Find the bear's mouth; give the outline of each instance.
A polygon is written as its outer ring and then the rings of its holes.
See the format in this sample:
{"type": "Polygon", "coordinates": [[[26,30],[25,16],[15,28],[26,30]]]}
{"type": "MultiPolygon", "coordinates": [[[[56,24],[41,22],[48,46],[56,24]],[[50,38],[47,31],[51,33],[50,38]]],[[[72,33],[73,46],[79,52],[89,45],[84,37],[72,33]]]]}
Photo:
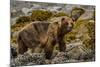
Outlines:
{"type": "Polygon", "coordinates": [[[70,32],[72,29],[72,27],[67,27],[67,30],[66,31],[70,32]]]}

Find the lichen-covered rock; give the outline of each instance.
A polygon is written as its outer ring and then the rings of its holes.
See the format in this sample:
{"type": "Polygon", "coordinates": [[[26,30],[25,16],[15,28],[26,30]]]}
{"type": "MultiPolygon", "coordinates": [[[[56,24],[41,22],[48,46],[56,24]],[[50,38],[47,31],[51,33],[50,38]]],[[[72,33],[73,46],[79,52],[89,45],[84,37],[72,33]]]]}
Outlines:
{"type": "Polygon", "coordinates": [[[38,63],[38,65],[46,63],[45,62],[45,55],[40,53],[35,53],[31,54],[25,53],[22,55],[18,55],[18,57],[14,59],[11,60],[11,66],[19,66],[23,65],[21,66],[26,65],[37,65],[38,63]]]}
{"type": "Polygon", "coordinates": [[[75,46],[75,44],[72,45],[74,46],[76,47],[74,47],[70,50],[66,52],[69,60],[71,59],[80,61],[84,61],[88,60],[86,61],[92,60],[92,59],[94,56],[94,54],[92,50],[90,49],[85,48],[83,45],[84,44],[75,46]]]}
{"type": "Polygon", "coordinates": [[[68,58],[67,59],[67,54],[64,52],[58,52],[58,53],[54,58],[54,60],[53,58],[51,62],[52,64],[65,63],[68,58]]]}
{"type": "Polygon", "coordinates": [[[46,63],[45,62],[45,54],[43,53],[34,53],[31,55],[33,59],[35,62],[35,64],[39,64],[38,65],[46,63]]]}

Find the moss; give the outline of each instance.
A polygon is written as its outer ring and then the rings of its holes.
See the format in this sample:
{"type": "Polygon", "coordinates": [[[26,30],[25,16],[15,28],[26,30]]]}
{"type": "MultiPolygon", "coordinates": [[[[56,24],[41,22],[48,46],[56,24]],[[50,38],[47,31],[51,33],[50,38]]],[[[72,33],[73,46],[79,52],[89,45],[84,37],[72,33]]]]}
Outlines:
{"type": "Polygon", "coordinates": [[[53,17],[59,17],[63,16],[67,16],[69,15],[63,12],[59,12],[59,13],[54,14],[53,17]]]}
{"type": "Polygon", "coordinates": [[[34,21],[42,21],[50,19],[50,18],[63,16],[67,16],[69,15],[63,12],[55,13],[49,12],[51,11],[38,10],[34,10],[33,12],[32,10],[31,20],[34,21]]]}
{"type": "Polygon", "coordinates": [[[74,26],[74,29],[77,29],[84,23],[81,21],[77,22],[76,22],[74,26]]]}
{"type": "Polygon", "coordinates": [[[34,21],[42,21],[47,20],[52,16],[52,12],[48,11],[38,10],[34,10],[33,12],[32,10],[31,20],[34,21]]]}
{"type": "Polygon", "coordinates": [[[65,35],[65,40],[64,38],[65,42],[70,42],[76,39],[76,32],[71,32],[65,35]]]}
{"type": "Polygon", "coordinates": [[[87,26],[88,30],[88,32],[90,39],[91,40],[87,41],[86,40],[83,42],[86,46],[87,47],[91,49],[94,50],[95,48],[95,23],[91,22],[88,22],[87,26]],[[87,45],[88,45],[89,46],[87,46],[87,45]]]}
{"type": "Polygon", "coordinates": [[[17,44],[17,38],[16,37],[12,37],[11,39],[11,43],[16,44],[17,44]]]}
{"type": "Polygon", "coordinates": [[[80,38],[81,41],[83,41],[84,46],[89,49],[91,49],[94,50],[95,49],[95,23],[94,22],[88,22],[91,21],[88,19],[87,20],[81,20],[81,21],[79,21],[76,24],[74,28],[77,29],[77,31],[79,30],[79,32],[82,31],[82,36],[80,38]],[[80,30],[81,28],[82,27],[82,30],[80,30]],[[84,26],[83,25],[84,25],[84,26]],[[82,26],[83,26],[83,27],[82,26]],[[86,31],[87,30],[87,31],[86,31]]]}
{"type": "Polygon", "coordinates": [[[26,25],[30,23],[28,22],[25,23],[21,22],[19,23],[14,24],[16,25],[11,26],[11,30],[12,32],[17,31],[18,31],[26,25]]]}
{"type": "Polygon", "coordinates": [[[23,16],[19,17],[16,21],[16,23],[24,22],[22,23],[26,22],[30,22],[31,20],[29,16],[23,16]]]}

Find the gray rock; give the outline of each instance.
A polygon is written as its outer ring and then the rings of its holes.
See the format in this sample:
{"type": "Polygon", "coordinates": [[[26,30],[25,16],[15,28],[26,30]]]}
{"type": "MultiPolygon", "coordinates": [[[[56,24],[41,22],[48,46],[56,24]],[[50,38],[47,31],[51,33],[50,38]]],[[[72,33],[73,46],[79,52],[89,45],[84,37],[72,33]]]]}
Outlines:
{"type": "Polygon", "coordinates": [[[91,49],[88,49],[83,46],[83,44],[80,43],[80,44],[78,45],[78,43],[73,43],[72,45],[69,45],[70,48],[69,49],[67,49],[66,53],[67,53],[67,55],[70,61],[70,59],[79,60],[79,61],[84,60],[85,62],[86,60],[88,61],[88,60],[91,60],[93,58],[93,56],[94,55],[91,49]],[[71,46],[71,47],[70,46],[71,46]]]}
{"type": "Polygon", "coordinates": [[[64,52],[58,52],[58,54],[53,58],[55,59],[52,59],[51,63],[53,64],[64,63],[66,63],[64,62],[68,59],[66,53],[64,52]]]}
{"type": "Polygon", "coordinates": [[[30,55],[31,54],[25,53],[22,55],[18,55],[18,57],[14,59],[11,59],[11,65],[13,66],[17,66],[30,65],[38,65],[46,63],[45,62],[45,55],[40,53],[34,53],[30,55]]]}

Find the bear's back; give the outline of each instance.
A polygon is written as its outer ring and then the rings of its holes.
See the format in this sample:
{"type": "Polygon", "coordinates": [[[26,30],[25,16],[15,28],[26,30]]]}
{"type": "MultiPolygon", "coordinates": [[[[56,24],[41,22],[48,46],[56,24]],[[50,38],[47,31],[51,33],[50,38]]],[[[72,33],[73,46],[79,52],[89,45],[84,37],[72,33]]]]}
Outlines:
{"type": "Polygon", "coordinates": [[[28,47],[34,47],[41,43],[41,40],[43,40],[45,36],[43,36],[47,34],[46,33],[48,29],[48,27],[50,23],[42,22],[33,22],[29,24],[22,29],[21,30],[19,33],[19,36],[23,37],[22,38],[22,39],[28,47]]]}

